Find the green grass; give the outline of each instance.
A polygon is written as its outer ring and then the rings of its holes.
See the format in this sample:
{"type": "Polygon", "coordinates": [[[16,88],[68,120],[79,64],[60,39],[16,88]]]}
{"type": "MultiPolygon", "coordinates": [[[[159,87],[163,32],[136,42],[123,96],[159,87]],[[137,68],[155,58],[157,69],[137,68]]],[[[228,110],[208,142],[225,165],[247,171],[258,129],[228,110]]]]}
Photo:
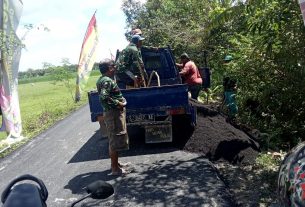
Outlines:
{"type": "Polygon", "coordinates": [[[18,80],[19,85],[24,84],[31,83],[44,82],[51,81],[54,79],[49,75],[50,76],[45,75],[47,76],[41,76],[29,78],[25,78],[18,80]]]}
{"type": "MultiPolygon", "coordinates": [[[[271,154],[269,154],[266,152],[261,152],[256,159],[256,165],[260,166],[263,169],[277,169],[280,164],[281,164],[281,157],[276,157],[271,154]]],[[[281,155],[284,156],[284,155],[285,154],[281,155]]]]}
{"type": "MultiPolygon", "coordinates": [[[[65,117],[69,114],[88,102],[87,92],[96,88],[95,84],[100,74],[95,72],[91,74],[91,75],[85,88],[82,93],[81,102],[75,103],[73,98],[75,94],[75,79],[71,79],[71,87],[67,88],[63,83],[59,83],[55,84],[51,81],[36,82],[35,84],[30,83],[20,84],[18,87],[19,99],[21,114],[22,124],[23,130],[22,135],[30,139],[37,135],[41,132],[46,129],[52,125],[57,121],[65,117]]],[[[0,134],[0,140],[6,138],[6,133],[2,132],[0,134]]],[[[1,151],[1,145],[0,148],[1,151]]]]}
{"type": "MultiPolygon", "coordinates": [[[[18,80],[19,85],[23,84],[32,83],[43,82],[54,81],[54,76],[50,75],[43,75],[45,76],[40,76],[28,78],[23,78],[18,80]]],[[[95,70],[91,71],[90,77],[91,76],[99,76],[100,74],[99,70],[95,70]]],[[[72,77],[76,77],[76,72],[74,72],[72,73],[71,74],[72,77]]]]}
{"type": "Polygon", "coordinates": [[[100,76],[100,71],[98,70],[95,70],[91,71],[91,76],[100,76]]]}

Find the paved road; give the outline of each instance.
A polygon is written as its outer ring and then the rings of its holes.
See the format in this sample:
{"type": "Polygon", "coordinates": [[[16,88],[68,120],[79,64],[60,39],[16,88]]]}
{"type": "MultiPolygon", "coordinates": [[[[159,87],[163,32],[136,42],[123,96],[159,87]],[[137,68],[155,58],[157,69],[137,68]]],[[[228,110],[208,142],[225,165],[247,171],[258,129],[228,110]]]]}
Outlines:
{"type": "Polygon", "coordinates": [[[114,177],[109,175],[110,162],[108,158],[107,139],[102,137],[98,123],[91,123],[89,115],[89,109],[87,105],[56,124],[52,127],[15,152],[0,161],[0,192],[2,192],[6,185],[13,179],[22,174],[31,174],[40,178],[44,181],[49,191],[48,206],[55,207],[69,206],[72,202],[86,194],[83,187],[100,178],[114,185],[115,195],[105,200],[98,200],[88,199],[77,206],[157,206],[163,207],[176,206],[235,206],[233,201],[223,182],[219,178],[211,163],[201,156],[167,147],[149,147],[141,145],[134,146],[128,151],[121,155],[121,160],[125,162],[132,162],[134,171],[126,176],[122,177],[114,177]]]}

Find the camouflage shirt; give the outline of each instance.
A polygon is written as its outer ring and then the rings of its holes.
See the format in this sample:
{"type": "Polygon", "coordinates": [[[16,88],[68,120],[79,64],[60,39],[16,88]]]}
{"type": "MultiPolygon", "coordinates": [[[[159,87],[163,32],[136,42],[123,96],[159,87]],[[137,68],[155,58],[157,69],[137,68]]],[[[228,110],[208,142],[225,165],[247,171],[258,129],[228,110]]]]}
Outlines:
{"type": "Polygon", "coordinates": [[[128,70],[129,71],[133,73],[135,75],[144,77],[144,70],[143,72],[144,65],[140,51],[134,43],[130,43],[124,50],[122,50],[116,63],[117,65],[117,71],[118,73],[122,73],[128,70]]]}
{"type": "Polygon", "coordinates": [[[101,76],[97,81],[96,85],[99,94],[99,98],[103,108],[105,112],[111,110],[109,109],[113,109],[117,108],[119,102],[125,101],[120,90],[117,84],[110,78],[106,76],[101,76]]]}

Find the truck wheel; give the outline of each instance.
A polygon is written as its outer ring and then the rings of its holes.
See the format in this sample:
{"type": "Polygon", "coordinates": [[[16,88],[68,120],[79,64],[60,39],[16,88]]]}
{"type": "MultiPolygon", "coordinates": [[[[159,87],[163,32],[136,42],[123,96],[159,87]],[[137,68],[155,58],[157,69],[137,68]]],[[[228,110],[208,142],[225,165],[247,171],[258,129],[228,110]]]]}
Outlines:
{"type": "Polygon", "coordinates": [[[135,149],[141,146],[145,145],[145,131],[143,127],[137,126],[128,126],[127,128],[129,139],[130,148],[133,149],[133,148],[135,149]]]}
{"type": "Polygon", "coordinates": [[[179,148],[179,149],[183,149],[185,145],[192,135],[194,131],[195,127],[192,123],[192,120],[191,115],[185,114],[181,115],[174,115],[172,116],[172,120],[173,140],[173,145],[179,148]]]}

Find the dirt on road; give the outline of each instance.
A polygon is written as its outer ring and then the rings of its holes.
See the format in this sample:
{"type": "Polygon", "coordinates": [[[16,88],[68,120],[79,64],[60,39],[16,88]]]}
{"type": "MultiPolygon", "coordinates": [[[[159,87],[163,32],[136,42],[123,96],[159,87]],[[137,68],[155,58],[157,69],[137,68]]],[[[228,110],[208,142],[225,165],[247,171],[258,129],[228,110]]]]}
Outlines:
{"type": "Polygon", "coordinates": [[[243,131],[233,126],[228,122],[227,122],[225,117],[218,113],[215,109],[209,108],[210,107],[198,103],[197,105],[198,115],[197,120],[197,124],[193,133],[188,141],[184,147],[184,150],[192,152],[201,153],[208,157],[212,161],[225,161],[231,164],[244,165],[253,164],[260,150],[259,147],[259,143],[243,131]]]}
{"type": "Polygon", "coordinates": [[[189,134],[189,138],[185,143],[182,150],[203,154],[212,161],[218,170],[222,179],[227,185],[230,190],[235,196],[236,201],[242,206],[268,206],[276,201],[276,185],[277,171],[276,169],[272,170],[261,169],[254,163],[260,151],[260,147],[258,141],[247,131],[241,130],[238,126],[234,126],[226,121],[226,118],[211,106],[202,104],[197,102],[194,102],[197,106],[198,111],[197,124],[192,133],[189,132],[181,135],[189,134]]]}

